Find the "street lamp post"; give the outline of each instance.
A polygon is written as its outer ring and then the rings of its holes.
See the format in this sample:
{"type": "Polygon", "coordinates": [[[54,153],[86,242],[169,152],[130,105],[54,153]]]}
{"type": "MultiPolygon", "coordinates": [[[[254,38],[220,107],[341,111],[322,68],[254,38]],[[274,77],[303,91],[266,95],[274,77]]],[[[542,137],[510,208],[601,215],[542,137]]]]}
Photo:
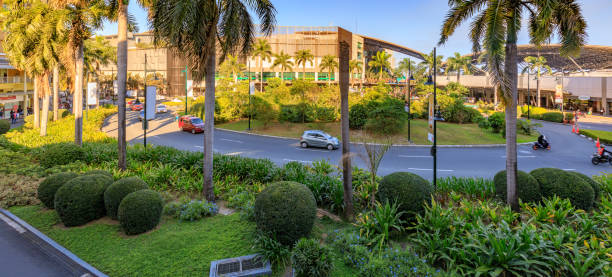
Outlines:
{"type": "Polygon", "coordinates": [[[531,102],[530,87],[530,70],[527,71],[528,75],[528,84],[527,82],[528,88],[528,100],[527,104],[528,108],[527,113],[527,119],[530,120],[530,106],[531,102]]]}
{"type": "Polygon", "coordinates": [[[247,56],[248,70],[247,74],[248,78],[248,97],[249,101],[248,103],[249,111],[248,126],[247,131],[251,131],[251,122],[252,114],[251,97],[251,86],[250,67],[250,61],[248,57],[247,56]]]}
{"type": "Polygon", "coordinates": [[[147,55],[145,52],[144,59],[144,117],[143,121],[144,139],[144,146],[146,152],[147,144],[147,131],[148,127],[147,106],[147,55]]]}
{"type": "Polygon", "coordinates": [[[409,72],[407,80],[407,85],[408,89],[407,93],[408,97],[408,110],[407,108],[408,116],[407,126],[408,138],[408,142],[411,143],[411,92],[411,83],[414,79],[413,75],[411,73],[411,62],[409,57],[408,62],[408,68],[409,72]]]}
{"type": "Polygon", "coordinates": [[[182,71],[181,72],[185,74],[185,115],[187,115],[188,107],[188,90],[187,83],[188,75],[187,77],[188,66],[186,65],[184,70],[182,71]]]}
{"type": "Polygon", "coordinates": [[[433,118],[434,116],[433,125],[433,144],[431,148],[431,154],[433,157],[433,180],[434,192],[437,187],[437,120],[444,120],[439,116],[439,112],[437,108],[437,100],[436,93],[437,95],[436,80],[436,70],[437,72],[436,63],[436,49],[434,46],[433,55],[433,82],[431,74],[428,78],[426,85],[433,85],[433,112],[434,110],[433,118]]]}

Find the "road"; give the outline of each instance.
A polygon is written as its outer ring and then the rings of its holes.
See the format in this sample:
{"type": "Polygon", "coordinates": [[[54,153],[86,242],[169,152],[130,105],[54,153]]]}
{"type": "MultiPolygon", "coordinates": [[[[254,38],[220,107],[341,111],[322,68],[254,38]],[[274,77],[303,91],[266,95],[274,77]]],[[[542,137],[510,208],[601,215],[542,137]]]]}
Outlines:
{"type": "MultiPolygon", "coordinates": [[[[532,150],[530,145],[519,145],[518,166],[520,170],[528,171],[543,167],[552,167],[581,172],[588,175],[595,175],[604,172],[612,173],[612,167],[608,164],[595,166],[590,163],[591,156],[596,150],[593,142],[571,133],[571,126],[545,122],[541,122],[543,126],[538,130],[547,136],[552,146],[550,151],[532,150]]],[[[298,139],[275,138],[221,130],[217,129],[214,134],[214,151],[226,155],[238,155],[255,158],[267,158],[279,165],[292,161],[307,163],[324,159],[335,165],[340,165],[341,150],[329,151],[325,149],[300,148],[298,139]]],[[[496,172],[505,169],[505,147],[438,147],[438,177],[453,176],[493,177],[496,172]]],[[[433,159],[430,155],[430,147],[416,147],[394,146],[386,154],[379,168],[379,176],[398,171],[412,172],[431,180],[433,159]]],[[[157,119],[150,122],[147,138],[148,144],[171,146],[179,149],[193,151],[202,151],[204,134],[194,134],[180,131],[171,114],[161,114],[157,119]]],[[[136,112],[129,111],[127,137],[129,143],[143,143],[143,132],[136,112]]],[[[363,145],[354,144],[350,147],[355,153],[353,160],[357,166],[365,168],[363,145]]],[[[102,130],[116,138],[117,115],[107,118],[102,130]]],[[[612,130],[612,126],[603,124],[596,127],[612,130]]]]}

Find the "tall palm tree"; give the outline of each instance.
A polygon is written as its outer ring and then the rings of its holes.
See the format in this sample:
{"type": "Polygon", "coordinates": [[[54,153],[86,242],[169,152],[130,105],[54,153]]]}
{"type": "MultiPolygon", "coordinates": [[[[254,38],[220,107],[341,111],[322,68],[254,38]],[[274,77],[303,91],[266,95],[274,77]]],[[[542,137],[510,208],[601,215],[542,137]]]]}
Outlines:
{"type": "Polygon", "coordinates": [[[152,25],[156,43],[163,43],[172,50],[182,54],[186,59],[193,73],[194,81],[199,81],[205,78],[205,124],[203,174],[203,192],[207,200],[215,201],[213,181],[213,154],[215,91],[215,74],[217,45],[220,49],[221,61],[230,53],[236,53],[247,54],[253,47],[255,32],[254,26],[248,10],[254,11],[259,18],[262,33],[269,35],[274,29],[276,10],[268,0],[242,0],[224,1],[202,0],[156,0],[153,7],[152,25]]]}
{"type": "Polygon", "coordinates": [[[240,63],[238,60],[237,56],[236,56],[229,54],[223,63],[220,67],[220,71],[221,71],[233,76],[233,80],[235,84],[238,83],[238,75],[242,72],[246,70],[246,65],[240,63]]]}
{"type": "Polygon", "coordinates": [[[282,51],[278,54],[274,55],[275,59],[274,62],[272,66],[274,68],[278,66],[281,68],[281,77],[284,83],[284,75],[285,71],[290,70],[292,70],[292,68],[294,64],[291,60],[292,57],[288,54],[284,53],[284,51],[282,51]]]}
{"type": "Polygon", "coordinates": [[[106,66],[111,63],[116,63],[116,47],[110,45],[110,43],[101,36],[96,36],[95,38],[84,40],[84,71],[86,75],[93,74],[97,75],[101,65],[106,66]]]}
{"type": "Polygon", "coordinates": [[[361,61],[357,60],[350,60],[349,63],[349,68],[350,80],[352,80],[355,73],[359,73],[358,74],[362,73],[363,64],[361,61]]]}
{"type": "MultiPolygon", "coordinates": [[[[126,101],[125,101],[127,89],[126,90],[127,74],[127,35],[128,31],[135,31],[135,25],[131,21],[128,12],[129,0],[109,0],[108,10],[110,19],[117,21],[118,25],[117,42],[117,56],[116,54],[117,72],[118,114],[118,168],[122,170],[126,170],[126,154],[127,150],[126,131],[126,101]]],[[[154,0],[138,0],[138,3],[143,7],[149,8],[149,19],[151,19],[152,13],[151,8],[154,0]]]]}
{"type": "Polygon", "coordinates": [[[540,89],[540,79],[542,72],[552,73],[550,66],[546,65],[547,61],[545,57],[541,56],[536,57],[532,56],[528,56],[523,59],[526,65],[523,69],[522,73],[529,72],[536,72],[536,79],[537,101],[537,106],[541,108],[540,89]]]}
{"type": "Polygon", "coordinates": [[[471,71],[471,60],[472,60],[470,56],[463,56],[459,53],[455,51],[454,56],[450,57],[448,57],[446,62],[447,64],[447,68],[448,72],[456,72],[457,76],[457,83],[460,83],[460,77],[462,69],[464,73],[465,74],[469,74],[471,71]]]}
{"type": "Polygon", "coordinates": [[[271,47],[266,39],[258,39],[256,43],[254,45],[251,54],[252,56],[256,56],[259,58],[260,72],[260,91],[263,91],[263,63],[264,61],[268,61],[270,60],[272,56],[272,52],[271,47]]]}
{"type": "Polygon", "coordinates": [[[331,82],[331,76],[334,72],[337,67],[338,69],[338,62],[336,56],[332,55],[327,55],[323,57],[319,66],[322,70],[327,70],[329,74],[328,79],[328,86],[331,82]]]}
{"type": "Polygon", "coordinates": [[[296,65],[298,66],[302,65],[303,73],[303,78],[305,81],[306,77],[305,72],[306,67],[306,63],[310,62],[314,67],[314,56],[309,49],[303,49],[305,50],[300,50],[296,52],[295,57],[296,65]]]}
{"type": "Polygon", "coordinates": [[[35,114],[34,125],[37,129],[40,125],[40,136],[46,136],[48,119],[50,88],[49,79],[51,72],[58,64],[59,58],[67,39],[64,33],[62,19],[66,16],[66,12],[54,10],[45,3],[38,1],[27,3],[20,1],[7,1],[3,3],[11,8],[3,10],[0,21],[3,22],[3,29],[6,33],[3,45],[9,58],[15,66],[23,70],[35,79],[34,114],[35,114]],[[39,99],[40,94],[43,98],[42,116],[40,116],[39,99]]]}
{"type": "Polygon", "coordinates": [[[581,6],[574,0],[527,1],[515,0],[489,0],[465,1],[453,0],[449,2],[450,10],[443,25],[439,44],[444,44],[462,22],[474,18],[471,25],[470,38],[472,42],[474,52],[479,52],[482,45],[487,54],[487,68],[495,85],[501,87],[506,101],[506,156],[507,184],[507,201],[514,211],[519,209],[516,187],[517,169],[517,148],[516,139],[518,66],[517,40],[525,11],[529,17],[529,35],[532,44],[539,45],[548,42],[554,35],[559,38],[561,45],[560,51],[561,55],[577,55],[584,44],[586,36],[586,23],[581,13],[581,6]]]}
{"type": "Polygon", "coordinates": [[[384,51],[378,51],[375,56],[372,57],[372,61],[371,59],[367,65],[373,69],[378,69],[379,73],[379,81],[382,80],[383,75],[383,71],[391,68],[391,65],[389,60],[392,56],[390,54],[384,51]]]}
{"type": "MultiPolygon", "coordinates": [[[[434,68],[434,62],[433,51],[429,54],[423,54],[423,61],[419,63],[419,66],[426,68],[427,75],[431,75],[435,73],[433,72],[432,72],[434,68]]],[[[437,55],[436,59],[436,70],[435,74],[439,74],[441,71],[442,63],[443,59],[443,55],[437,55]]]]}

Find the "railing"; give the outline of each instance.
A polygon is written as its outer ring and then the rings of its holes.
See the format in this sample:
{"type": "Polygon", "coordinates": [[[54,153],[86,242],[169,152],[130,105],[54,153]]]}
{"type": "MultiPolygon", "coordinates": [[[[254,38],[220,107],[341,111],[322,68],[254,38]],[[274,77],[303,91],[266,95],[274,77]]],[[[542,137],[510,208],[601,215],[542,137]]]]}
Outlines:
{"type": "MultiPolygon", "coordinates": [[[[0,77],[0,84],[10,84],[19,83],[23,83],[23,78],[18,76],[15,76],[11,77],[0,77]]],[[[31,82],[32,81],[28,78],[27,77],[27,82],[31,82]]]]}

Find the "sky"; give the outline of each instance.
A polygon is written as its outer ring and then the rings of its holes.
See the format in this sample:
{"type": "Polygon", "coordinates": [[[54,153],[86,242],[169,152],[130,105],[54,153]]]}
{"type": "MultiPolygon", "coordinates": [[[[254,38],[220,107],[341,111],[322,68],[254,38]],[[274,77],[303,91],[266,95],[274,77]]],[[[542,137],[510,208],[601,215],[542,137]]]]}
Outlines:
{"type": "MultiPolygon", "coordinates": [[[[382,0],[376,1],[352,0],[271,0],[277,11],[277,25],[284,26],[339,26],[355,33],[377,38],[411,48],[424,53],[430,53],[439,40],[441,26],[445,16],[449,9],[447,0],[382,0]]],[[[612,46],[612,0],[579,0],[588,26],[587,31],[588,35],[587,44],[612,46]]],[[[468,38],[469,22],[462,25],[448,41],[445,45],[438,47],[438,54],[447,57],[456,52],[467,54],[471,52],[471,43],[468,38]]],[[[140,31],[148,30],[148,26],[146,12],[136,4],[136,1],[132,1],[128,11],[136,17],[140,31]]],[[[117,33],[117,25],[107,22],[99,33],[105,35],[117,33]]],[[[528,40],[525,23],[519,38],[519,44],[527,44],[528,40]]],[[[396,55],[396,60],[401,59],[403,55],[396,55]]]]}

